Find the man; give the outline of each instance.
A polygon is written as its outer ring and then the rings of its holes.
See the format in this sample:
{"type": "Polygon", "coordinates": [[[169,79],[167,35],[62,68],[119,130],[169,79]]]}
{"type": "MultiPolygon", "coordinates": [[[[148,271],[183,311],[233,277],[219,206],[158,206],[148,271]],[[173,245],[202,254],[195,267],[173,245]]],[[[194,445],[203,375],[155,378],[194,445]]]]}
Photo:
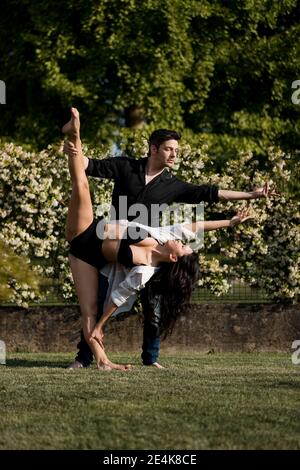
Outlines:
{"type": "MultiPolygon", "coordinates": [[[[179,148],[180,135],[174,131],[163,129],[158,129],[151,134],[149,141],[149,153],[147,158],[137,160],[125,157],[116,157],[99,160],[95,160],[84,157],[84,165],[88,176],[113,179],[115,183],[112,198],[112,205],[115,211],[114,218],[132,220],[136,218],[136,212],[131,211],[135,204],[142,204],[146,210],[147,220],[143,220],[144,225],[159,226],[159,214],[158,206],[162,204],[183,203],[196,204],[202,201],[210,203],[216,202],[220,199],[231,200],[243,200],[267,197],[276,193],[270,191],[268,184],[263,187],[251,192],[244,192],[221,190],[215,185],[196,185],[179,180],[169,170],[174,165],[179,148]]],[[[144,365],[152,365],[158,368],[163,368],[157,361],[160,347],[159,327],[160,311],[160,296],[154,294],[153,281],[149,281],[141,292],[141,299],[144,317],[144,326],[142,352],[142,360],[144,365]]],[[[79,351],[74,361],[68,368],[79,368],[88,367],[94,359],[81,331],[81,340],[78,344],[79,351]]],[[[100,274],[99,285],[100,298],[99,303],[98,320],[103,312],[103,305],[108,287],[106,278],[100,274]]],[[[73,157],[77,152],[71,141],[65,141],[64,152],[73,157]]]]}

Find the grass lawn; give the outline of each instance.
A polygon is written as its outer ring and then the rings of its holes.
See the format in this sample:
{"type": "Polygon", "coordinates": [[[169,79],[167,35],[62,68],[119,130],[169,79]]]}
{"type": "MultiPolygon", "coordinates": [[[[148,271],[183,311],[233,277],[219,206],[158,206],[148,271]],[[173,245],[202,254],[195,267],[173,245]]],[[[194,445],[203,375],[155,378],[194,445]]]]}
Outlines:
{"type": "Polygon", "coordinates": [[[161,355],[161,362],[167,366],[168,370],[159,370],[140,366],[139,355],[117,354],[111,356],[114,361],[134,363],[134,370],[127,372],[100,372],[93,368],[82,370],[67,370],[63,367],[73,358],[73,354],[39,354],[17,353],[8,355],[7,366],[0,366],[0,390],[1,402],[0,425],[0,449],[183,449],[300,449],[300,366],[293,365],[289,354],[204,354],[161,355]]]}

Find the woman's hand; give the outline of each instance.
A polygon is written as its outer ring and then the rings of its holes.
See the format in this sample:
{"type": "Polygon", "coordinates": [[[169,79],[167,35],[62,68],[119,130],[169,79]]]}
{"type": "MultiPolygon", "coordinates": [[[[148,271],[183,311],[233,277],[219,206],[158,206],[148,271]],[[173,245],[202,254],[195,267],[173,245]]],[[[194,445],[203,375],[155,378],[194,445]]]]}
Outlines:
{"type": "Polygon", "coordinates": [[[104,333],[101,325],[96,325],[90,336],[90,339],[92,339],[96,340],[103,349],[104,351],[104,346],[103,341],[104,333]]]}
{"type": "Polygon", "coordinates": [[[229,225],[230,227],[234,227],[234,226],[244,222],[249,219],[254,218],[253,215],[250,215],[250,211],[249,208],[245,208],[247,209],[242,209],[237,212],[235,216],[233,216],[231,220],[229,225]]]}

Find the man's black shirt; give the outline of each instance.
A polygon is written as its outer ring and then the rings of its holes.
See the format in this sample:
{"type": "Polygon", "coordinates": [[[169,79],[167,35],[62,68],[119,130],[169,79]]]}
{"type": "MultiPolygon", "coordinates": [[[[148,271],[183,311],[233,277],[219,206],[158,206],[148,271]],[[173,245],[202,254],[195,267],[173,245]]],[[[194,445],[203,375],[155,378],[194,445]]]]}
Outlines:
{"type": "Polygon", "coordinates": [[[165,204],[180,203],[197,204],[202,201],[210,203],[218,202],[218,187],[214,185],[196,185],[182,181],[177,178],[170,172],[166,169],[160,174],[154,178],[146,185],[145,180],[145,170],[148,158],[135,159],[124,157],[113,157],[100,160],[89,159],[89,163],[85,173],[89,176],[112,179],[115,181],[112,198],[112,203],[116,212],[116,220],[121,219],[126,219],[131,220],[137,218],[139,214],[130,215],[120,208],[120,196],[127,196],[127,208],[138,203],[145,205],[147,207],[149,216],[148,221],[142,222],[154,226],[159,226],[159,213],[150,219],[151,209],[152,204],[160,205],[165,204]]]}

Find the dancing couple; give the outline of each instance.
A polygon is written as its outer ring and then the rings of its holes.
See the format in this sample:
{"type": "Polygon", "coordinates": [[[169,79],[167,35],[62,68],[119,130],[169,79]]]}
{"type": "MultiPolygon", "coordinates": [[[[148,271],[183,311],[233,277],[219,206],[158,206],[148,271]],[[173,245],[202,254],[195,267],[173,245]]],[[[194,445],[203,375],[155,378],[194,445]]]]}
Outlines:
{"type": "Polygon", "coordinates": [[[83,334],[79,347],[79,353],[71,368],[88,367],[94,355],[98,369],[113,369],[128,370],[130,365],[113,364],[108,358],[103,347],[103,328],[110,316],[119,308],[135,299],[137,292],[141,290],[145,317],[142,360],[144,364],[161,367],[157,361],[159,349],[159,338],[172,330],[176,320],[189,300],[199,274],[198,257],[188,245],[183,244],[182,240],[196,238],[194,233],[234,226],[249,219],[248,211],[239,211],[232,219],[178,224],[173,226],[161,227],[151,225],[147,226],[131,221],[129,217],[110,222],[94,218],[87,175],[114,179],[113,206],[119,215],[118,196],[127,195],[130,204],[140,201],[150,208],[153,203],[174,202],[197,203],[201,201],[216,202],[220,199],[249,199],[268,196],[272,194],[267,184],[263,187],[251,192],[224,191],[215,186],[195,185],[178,180],[166,168],[171,168],[175,161],[180,137],[175,131],[159,130],[154,132],[150,138],[149,157],[141,161],[123,157],[110,158],[103,160],[90,160],[82,155],[80,136],[80,123],[78,110],[72,108],[70,121],[62,128],[68,139],[64,147],[67,154],[72,185],[72,191],[67,215],[66,237],[70,244],[69,260],[81,310],[83,329],[83,334]],[[122,266],[121,273],[116,284],[113,274],[117,265],[122,266]],[[132,237],[132,231],[140,230],[140,238],[132,237]],[[104,276],[106,284],[102,292],[100,278],[104,276]],[[99,307],[99,297],[103,300],[99,307]]]}

